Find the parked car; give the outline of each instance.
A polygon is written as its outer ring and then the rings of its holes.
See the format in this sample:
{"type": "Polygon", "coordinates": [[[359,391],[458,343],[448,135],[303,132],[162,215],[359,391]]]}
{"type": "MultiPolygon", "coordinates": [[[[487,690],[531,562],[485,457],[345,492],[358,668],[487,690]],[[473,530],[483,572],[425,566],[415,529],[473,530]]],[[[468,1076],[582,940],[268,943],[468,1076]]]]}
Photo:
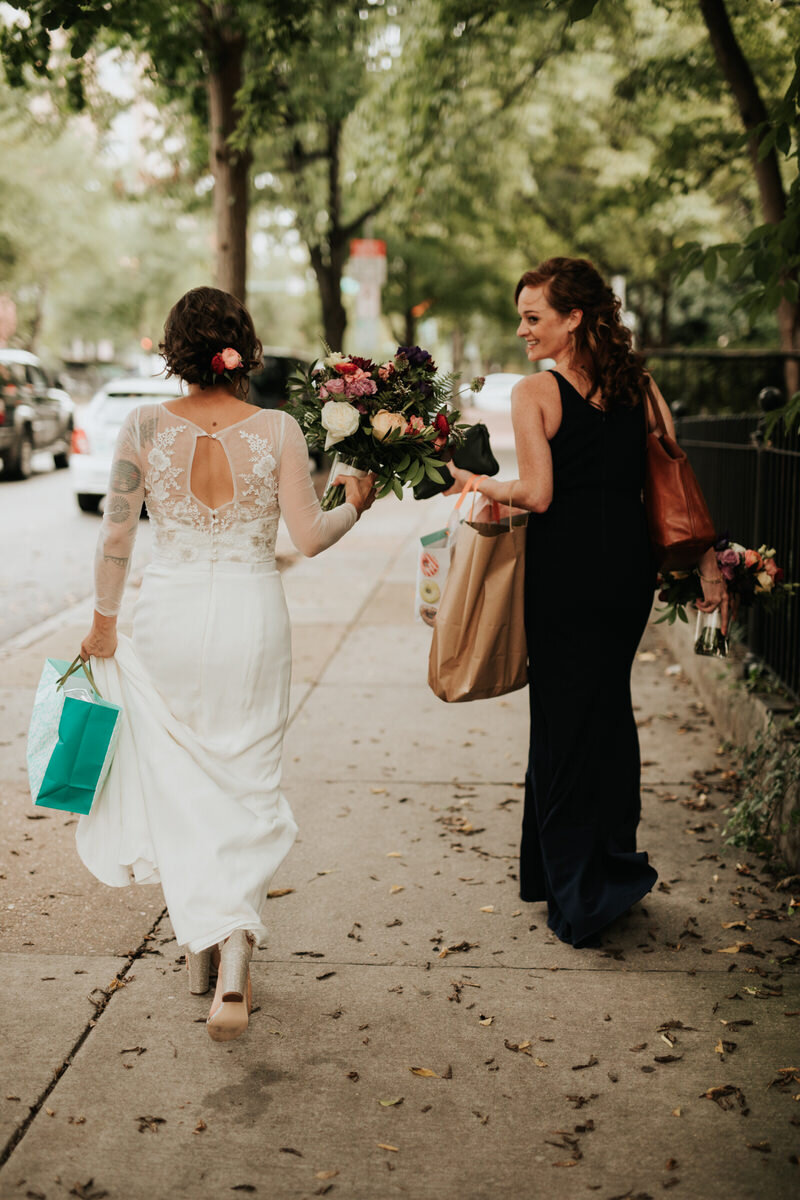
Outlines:
{"type": "Polygon", "coordinates": [[[44,451],[51,453],[56,468],[67,468],[69,463],[75,408],[69,395],[59,387],[52,387],[41,361],[33,354],[22,350],[2,349],[0,353],[0,454],[5,475],[12,478],[28,478],[32,472],[33,453],[44,451]]]}
{"type": "Polygon", "coordinates": [[[86,512],[96,512],[107,490],[114,448],[121,425],[131,409],[147,403],[162,402],[177,398],[182,394],[182,385],[178,379],[146,378],[115,378],[104,384],[80,414],[72,439],[72,458],[70,464],[72,486],[79,508],[86,512]]]}
{"type": "Polygon", "coordinates": [[[299,368],[305,370],[309,364],[303,357],[287,350],[268,347],[264,349],[261,370],[251,374],[248,402],[263,408],[282,408],[290,398],[288,383],[290,378],[299,368]]]}
{"type": "MultiPolygon", "coordinates": [[[[306,371],[310,364],[307,358],[287,350],[268,347],[263,351],[262,370],[251,374],[248,402],[263,408],[283,408],[290,398],[289,381],[298,370],[306,371]]],[[[309,457],[313,460],[316,471],[322,468],[325,457],[321,452],[309,450],[309,457]]]]}

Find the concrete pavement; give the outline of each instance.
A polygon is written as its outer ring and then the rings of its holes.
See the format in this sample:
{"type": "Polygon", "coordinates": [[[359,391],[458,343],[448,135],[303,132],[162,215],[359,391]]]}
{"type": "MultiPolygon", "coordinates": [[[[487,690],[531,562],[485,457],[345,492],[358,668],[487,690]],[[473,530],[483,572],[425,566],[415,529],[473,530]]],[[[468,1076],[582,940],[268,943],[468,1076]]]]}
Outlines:
{"type": "Polygon", "coordinates": [[[416,537],[443,524],[451,501],[381,501],[343,542],[315,560],[295,559],[283,575],[294,626],[295,663],[291,723],[285,746],[285,788],[302,830],[268,905],[269,938],[252,966],[256,1005],[245,1039],[214,1046],[203,1028],[210,997],[191,997],[159,888],[106,889],[86,873],[74,851],[72,819],[29,804],[23,746],[33,689],[46,654],[71,657],[86,628],[88,602],[36,638],[20,639],[2,653],[0,765],[4,827],[0,1010],[5,1031],[0,1116],[6,1148],[0,1176],[1,1197],[204,1200],[224,1196],[456,1199],[603,1197],[794,1197],[800,1148],[800,990],[797,922],[789,889],[775,890],[758,862],[722,845],[731,764],[700,702],[650,628],[635,665],[635,701],[642,745],[644,811],[640,839],[660,873],[658,888],[606,934],[601,949],[573,951],[548,934],[543,906],[519,901],[516,876],[527,731],[526,693],[469,705],[445,706],[425,686],[429,629],[411,621],[416,537]]]}

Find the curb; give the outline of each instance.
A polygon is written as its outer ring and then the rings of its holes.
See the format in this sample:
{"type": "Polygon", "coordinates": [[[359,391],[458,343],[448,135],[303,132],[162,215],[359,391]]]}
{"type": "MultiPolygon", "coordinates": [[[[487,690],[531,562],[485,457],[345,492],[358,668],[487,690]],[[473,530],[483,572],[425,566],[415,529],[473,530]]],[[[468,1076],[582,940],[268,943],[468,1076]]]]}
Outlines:
{"type": "MultiPolygon", "coordinates": [[[[695,654],[690,628],[678,621],[671,626],[666,623],[654,624],[655,633],[695,688],[721,736],[734,745],[740,754],[754,749],[771,730],[780,738],[780,716],[793,710],[794,706],[781,697],[763,697],[747,691],[742,682],[743,657],[740,647],[734,645],[732,657],[726,659],[708,658],[695,654]]],[[[797,785],[789,784],[776,815],[775,848],[793,871],[800,872],[800,826],[793,824],[792,815],[800,805],[800,796],[797,785]]]]}

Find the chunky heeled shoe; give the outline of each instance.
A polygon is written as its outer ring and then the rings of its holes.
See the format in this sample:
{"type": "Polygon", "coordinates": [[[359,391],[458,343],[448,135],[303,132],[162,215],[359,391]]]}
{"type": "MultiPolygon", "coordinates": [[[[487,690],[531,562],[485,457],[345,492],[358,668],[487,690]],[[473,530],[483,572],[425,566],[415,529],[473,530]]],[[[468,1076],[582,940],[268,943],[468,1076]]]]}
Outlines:
{"type": "Polygon", "coordinates": [[[244,929],[237,929],[223,942],[219,944],[220,960],[216,991],[207,1023],[208,1032],[213,1041],[225,1041],[237,1038],[247,1029],[252,1003],[252,993],[249,968],[254,942],[244,929]]]}
{"type": "Polygon", "coordinates": [[[196,954],[191,953],[187,948],[185,955],[189,973],[189,980],[190,992],[195,995],[203,995],[209,990],[212,949],[208,948],[196,954]]]}

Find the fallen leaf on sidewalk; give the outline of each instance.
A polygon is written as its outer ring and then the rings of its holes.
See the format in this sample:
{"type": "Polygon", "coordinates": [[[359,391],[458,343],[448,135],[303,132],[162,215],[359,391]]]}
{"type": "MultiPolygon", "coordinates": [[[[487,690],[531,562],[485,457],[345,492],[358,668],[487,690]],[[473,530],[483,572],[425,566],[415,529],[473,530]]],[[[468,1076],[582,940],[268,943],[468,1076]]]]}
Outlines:
{"type": "Polygon", "coordinates": [[[70,1190],[69,1194],[77,1197],[81,1200],[102,1200],[109,1195],[107,1190],[94,1187],[94,1179],[90,1178],[86,1183],[82,1184],[76,1182],[70,1190]]]}
{"type": "Polygon", "coordinates": [[[395,894],[405,890],[403,885],[392,885],[390,889],[390,894],[395,894]]]}
{"type": "Polygon", "coordinates": [[[328,1180],[338,1175],[339,1173],[338,1169],[331,1169],[329,1170],[322,1170],[315,1172],[315,1178],[322,1181],[328,1180]]]}
{"type": "Polygon", "coordinates": [[[583,1107],[599,1096],[599,1093],[593,1093],[586,1097],[582,1095],[570,1094],[566,1094],[566,1099],[570,1101],[575,1109],[579,1109],[583,1107]]]}
{"type": "Polygon", "coordinates": [[[206,1130],[207,1128],[206,1122],[204,1120],[200,1119],[197,1124],[194,1130],[193,1129],[193,1134],[197,1134],[202,1132],[206,1130]]]}
{"type": "Polygon", "coordinates": [[[721,923],[721,927],[726,930],[733,929],[740,929],[747,930],[750,928],[744,920],[735,920],[737,921],[723,922],[721,923]]]}
{"type": "Polygon", "coordinates": [[[724,1041],[720,1039],[715,1047],[715,1053],[722,1055],[729,1053],[733,1053],[737,1047],[737,1043],[732,1041],[724,1041]]]}
{"type": "Polygon", "coordinates": [[[443,958],[452,953],[466,952],[473,948],[477,948],[480,943],[469,943],[467,940],[462,942],[448,947],[443,948],[438,955],[439,958],[443,958]]]}
{"type": "Polygon", "coordinates": [[[411,1067],[409,1069],[411,1073],[418,1077],[431,1078],[440,1078],[437,1072],[425,1067],[411,1067]]]}
{"type": "Polygon", "coordinates": [[[738,1105],[744,1117],[750,1113],[746,1105],[746,1100],[743,1092],[738,1086],[728,1084],[709,1088],[700,1094],[700,1098],[706,1098],[715,1102],[721,1108],[727,1110],[735,1109],[738,1105]]]}
{"type": "Polygon", "coordinates": [[[769,1088],[776,1087],[782,1091],[788,1091],[795,1085],[800,1083],[800,1070],[796,1067],[785,1067],[778,1069],[778,1073],[768,1086],[769,1088]]]}
{"type": "Polygon", "coordinates": [[[385,857],[396,858],[401,858],[403,857],[402,853],[398,852],[389,852],[385,857]]]}
{"type": "Polygon", "coordinates": [[[134,1119],[139,1122],[139,1132],[143,1132],[148,1130],[152,1132],[158,1132],[158,1126],[167,1123],[165,1119],[154,1116],[140,1116],[134,1119]]]}
{"type": "Polygon", "coordinates": [[[746,1147],[764,1153],[770,1153],[772,1148],[770,1142],[765,1140],[760,1142],[754,1143],[745,1142],[746,1147]]]}
{"type": "Polygon", "coordinates": [[[509,1051],[521,1053],[531,1056],[531,1042],[528,1040],[518,1043],[513,1043],[505,1039],[504,1044],[509,1051]]]}
{"type": "Polygon", "coordinates": [[[383,1107],[393,1107],[401,1105],[404,1100],[403,1096],[393,1099],[379,1100],[379,1104],[383,1107]]]}
{"type": "Polygon", "coordinates": [[[268,892],[268,899],[272,899],[279,898],[286,895],[294,893],[295,889],[291,887],[282,888],[270,889],[268,892]]]}
{"type": "Polygon", "coordinates": [[[667,1064],[681,1061],[683,1056],[681,1055],[665,1054],[667,1055],[660,1055],[654,1056],[654,1062],[661,1064],[667,1064]]]}
{"type": "Polygon", "coordinates": [[[586,1069],[598,1064],[599,1060],[597,1057],[592,1054],[586,1063],[579,1064],[572,1066],[571,1070],[576,1071],[586,1069]]]}
{"type": "Polygon", "coordinates": [[[386,1151],[395,1152],[399,1152],[399,1148],[395,1146],[389,1144],[381,1143],[377,1143],[378,1148],[386,1151]]]}
{"type": "Polygon", "coordinates": [[[294,1148],[290,1147],[281,1147],[279,1152],[291,1154],[298,1157],[303,1157],[303,1153],[294,1148]]]}

